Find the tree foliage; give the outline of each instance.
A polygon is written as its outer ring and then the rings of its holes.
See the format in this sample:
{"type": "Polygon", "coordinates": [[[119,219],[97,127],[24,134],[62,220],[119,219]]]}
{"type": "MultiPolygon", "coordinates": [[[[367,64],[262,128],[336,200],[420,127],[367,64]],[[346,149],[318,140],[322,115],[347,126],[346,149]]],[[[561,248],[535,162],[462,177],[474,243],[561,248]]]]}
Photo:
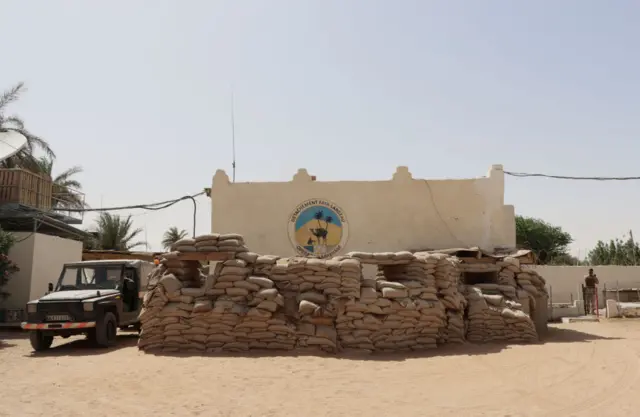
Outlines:
{"type": "Polygon", "coordinates": [[[516,242],[518,247],[532,250],[538,257],[539,262],[543,264],[558,264],[558,262],[572,262],[574,261],[568,252],[568,247],[573,240],[571,236],[568,232],[563,231],[561,227],[552,225],[542,220],[530,217],[516,216],[516,242]]]}
{"type": "Polygon", "coordinates": [[[36,161],[40,173],[44,174],[52,178],[53,185],[52,190],[52,202],[51,207],[54,209],[80,209],[88,207],[80,193],[76,192],[82,190],[82,184],[76,179],[72,177],[84,171],[80,166],[74,166],[64,171],[53,177],[53,159],[46,157],[39,157],[36,161]]]}
{"type": "Polygon", "coordinates": [[[5,131],[12,130],[20,133],[26,137],[27,141],[27,145],[15,155],[1,162],[0,165],[5,168],[13,168],[20,167],[38,173],[39,167],[37,160],[34,155],[37,150],[42,151],[49,158],[53,160],[55,158],[55,154],[47,142],[43,139],[32,133],[26,128],[24,120],[16,115],[8,115],[7,110],[9,104],[13,103],[19,99],[21,94],[26,91],[25,84],[21,82],[0,94],[0,131],[5,131]]]}
{"type": "MultiPolygon", "coordinates": [[[[26,146],[13,156],[0,162],[0,168],[22,168],[49,178],[53,177],[52,169],[55,158],[55,154],[50,146],[46,141],[27,130],[24,120],[16,115],[9,115],[7,112],[9,105],[17,101],[26,89],[23,83],[19,83],[0,94],[0,132],[13,130],[25,136],[27,140],[26,146]],[[37,157],[38,152],[45,155],[37,157]]],[[[81,183],[72,177],[82,172],[82,167],[75,166],[62,172],[52,179],[52,209],[58,209],[83,208],[87,207],[80,194],[72,192],[70,189],[81,190],[81,183]]]]}
{"type": "Polygon", "coordinates": [[[96,221],[96,236],[94,249],[109,250],[128,251],[137,246],[144,245],[145,241],[136,241],[138,235],[144,231],[140,228],[134,228],[132,219],[130,215],[126,217],[122,217],[118,215],[113,215],[105,212],[100,214],[99,218],[96,221]]]}
{"type": "Polygon", "coordinates": [[[8,254],[9,251],[14,244],[15,240],[12,234],[0,229],[0,300],[6,299],[10,294],[4,290],[5,287],[9,281],[13,273],[19,271],[18,266],[9,259],[8,254]]]}
{"type": "Polygon", "coordinates": [[[588,253],[587,258],[591,265],[635,265],[640,264],[640,246],[630,237],[625,240],[618,238],[612,239],[607,243],[601,240],[599,240],[594,248],[588,253]]]}
{"type": "Polygon", "coordinates": [[[179,229],[173,225],[164,233],[162,241],[162,245],[165,250],[170,250],[171,246],[176,242],[184,238],[188,235],[187,231],[183,229],[179,229]]]}

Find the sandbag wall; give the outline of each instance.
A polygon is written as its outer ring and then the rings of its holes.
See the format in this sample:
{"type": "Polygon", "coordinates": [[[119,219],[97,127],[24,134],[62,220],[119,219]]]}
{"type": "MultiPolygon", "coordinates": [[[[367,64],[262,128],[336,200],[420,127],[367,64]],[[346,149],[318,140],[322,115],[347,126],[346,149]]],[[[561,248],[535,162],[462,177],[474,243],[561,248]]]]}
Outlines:
{"type": "Polygon", "coordinates": [[[463,274],[470,273],[483,273],[496,278],[493,282],[473,283],[467,283],[463,284],[468,307],[466,318],[467,322],[467,339],[471,342],[486,342],[497,341],[520,342],[533,342],[539,339],[535,324],[529,315],[536,307],[536,298],[539,293],[546,293],[544,279],[536,273],[521,271],[518,259],[511,257],[506,257],[495,263],[475,263],[466,260],[458,265],[463,274]]]}
{"type": "Polygon", "coordinates": [[[378,275],[373,279],[363,279],[360,296],[349,300],[339,308],[336,327],[340,344],[345,349],[355,349],[369,352],[378,351],[384,352],[435,348],[441,334],[446,327],[446,311],[443,304],[438,300],[435,272],[437,260],[425,257],[419,259],[409,252],[387,253],[375,253],[353,252],[348,255],[364,264],[378,265],[378,275]]]}
{"type": "MultiPolygon", "coordinates": [[[[140,318],[142,326],[139,343],[140,350],[150,350],[202,352],[245,351],[253,349],[304,350],[332,352],[354,350],[362,352],[416,350],[434,348],[441,344],[464,342],[467,328],[470,341],[500,340],[502,333],[492,339],[484,335],[492,332],[483,329],[482,337],[477,337],[476,320],[485,321],[490,325],[496,318],[490,315],[476,315],[496,307],[497,299],[484,300],[484,295],[496,295],[489,289],[478,293],[463,284],[460,278],[461,263],[458,259],[445,254],[424,252],[372,253],[356,252],[326,260],[310,258],[282,258],[250,252],[241,236],[236,234],[218,235],[212,234],[177,242],[170,253],[164,255],[160,265],[152,273],[140,318]],[[207,275],[199,273],[199,261],[179,261],[179,252],[233,252],[233,258],[220,263],[207,275]],[[362,268],[366,263],[376,265],[378,270],[377,277],[363,279],[362,268]],[[467,305],[466,293],[475,304],[468,306],[469,320],[465,320],[467,305]],[[486,308],[478,308],[480,301],[488,303],[486,308]]],[[[520,330],[522,320],[516,302],[509,297],[502,300],[500,315],[507,309],[516,311],[504,321],[520,330]]],[[[524,326],[517,336],[506,340],[532,340],[528,327],[524,326]]],[[[536,282],[528,274],[521,276],[524,284],[536,282]]],[[[511,264],[507,261],[502,268],[509,268],[511,264]]]]}

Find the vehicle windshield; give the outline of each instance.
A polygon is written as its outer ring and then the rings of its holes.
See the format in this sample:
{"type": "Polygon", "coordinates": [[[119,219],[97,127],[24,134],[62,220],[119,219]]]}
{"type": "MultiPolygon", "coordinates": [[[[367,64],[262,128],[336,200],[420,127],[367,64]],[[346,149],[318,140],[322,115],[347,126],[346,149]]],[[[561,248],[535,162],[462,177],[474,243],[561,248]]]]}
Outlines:
{"type": "Polygon", "coordinates": [[[56,291],[90,289],[118,289],[122,273],[122,265],[106,265],[102,266],[66,266],[57,284],[56,291]]]}

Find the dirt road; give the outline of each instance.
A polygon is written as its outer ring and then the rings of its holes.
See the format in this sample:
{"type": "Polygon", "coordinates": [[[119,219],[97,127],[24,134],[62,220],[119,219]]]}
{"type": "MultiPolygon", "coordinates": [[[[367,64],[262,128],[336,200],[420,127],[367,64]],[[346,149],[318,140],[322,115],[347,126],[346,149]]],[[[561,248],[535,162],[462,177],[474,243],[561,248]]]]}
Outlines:
{"type": "Polygon", "coordinates": [[[111,416],[118,415],[199,416],[280,416],[303,417],[328,416],[432,416],[586,416],[626,416],[637,414],[640,399],[635,388],[640,381],[640,320],[553,326],[544,343],[525,346],[473,345],[442,349],[417,356],[377,356],[361,358],[261,355],[235,356],[158,356],[140,353],[135,346],[135,336],[120,335],[119,347],[108,351],[91,349],[83,339],[59,339],[47,354],[32,354],[28,340],[16,333],[0,333],[0,380],[3,384],[0,416],[111,416]]]}

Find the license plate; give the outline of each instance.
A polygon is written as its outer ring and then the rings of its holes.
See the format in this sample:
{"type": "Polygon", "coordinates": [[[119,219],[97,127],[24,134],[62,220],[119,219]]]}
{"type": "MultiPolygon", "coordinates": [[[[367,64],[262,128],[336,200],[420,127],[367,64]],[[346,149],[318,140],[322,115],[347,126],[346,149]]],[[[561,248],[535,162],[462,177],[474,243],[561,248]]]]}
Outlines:
{"type": "Polygon", "coordinates": [[[70,315],[64,314],[54,314],[52,315],[47,315],[47,321],[56,322],[67,321],[71,321],[72,319],[70,315]]]}

